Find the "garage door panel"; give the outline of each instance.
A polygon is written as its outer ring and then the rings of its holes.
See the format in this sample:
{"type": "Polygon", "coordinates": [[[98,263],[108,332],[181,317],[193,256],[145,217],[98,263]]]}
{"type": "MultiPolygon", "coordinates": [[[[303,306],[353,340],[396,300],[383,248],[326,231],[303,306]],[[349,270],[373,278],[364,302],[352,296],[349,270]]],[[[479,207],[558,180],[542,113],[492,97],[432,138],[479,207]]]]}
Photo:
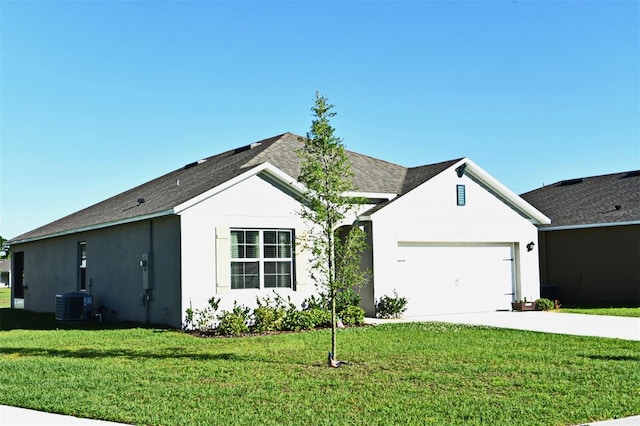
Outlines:
{"type": "Polygon", "coordinates": [[[513,263],[511,246],[468,246],[400,245],[399,250],[400,255],[398,263],[400,281],[397,287],[399,293],[408,297],[408,308],[405,315],[410,316],[449,313],[492,311],[500,309],[509,309],[513,290],[513,263]]]}

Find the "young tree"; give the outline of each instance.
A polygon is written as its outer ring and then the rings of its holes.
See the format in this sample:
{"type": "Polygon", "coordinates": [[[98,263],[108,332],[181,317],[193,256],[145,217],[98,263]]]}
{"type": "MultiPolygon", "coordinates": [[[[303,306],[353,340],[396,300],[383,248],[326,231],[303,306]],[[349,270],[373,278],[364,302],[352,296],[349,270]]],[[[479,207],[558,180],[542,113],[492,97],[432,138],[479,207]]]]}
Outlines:
{"type": "Polygon", "coordinates": [[[332,338],[330,361],[336,363],[336,292],[361,285],[366,281],[367,272],[360,269],[360,255],[366,247],[364,231],[358,226],[348,226],[339,232],[339,227],[351,212],[353,213],[362,200],[356,197],[347,196],[347,192],[354,190],[353,173],[341,139],[335,136],[329,120],[337,114],[332,111],[333,105],[329,104],[327,98],[316,92],[311,128],[305,138],[300,138],[304,145],[297,153],[301,160],[301,168],[298,180],[306,186],[306,205],[299,215],[313,225],[305,241],[306,247],[312,254],[311,275],[317,285],[326,290],[331,308],[332,338]]]}
{"type": "Polygon", "coordinates": [[[9,256],[9,252],[8,247],[5,246],[5,242],[7,241],[4,237],[0,236],[0,258],[10,257],[9,256]]]}

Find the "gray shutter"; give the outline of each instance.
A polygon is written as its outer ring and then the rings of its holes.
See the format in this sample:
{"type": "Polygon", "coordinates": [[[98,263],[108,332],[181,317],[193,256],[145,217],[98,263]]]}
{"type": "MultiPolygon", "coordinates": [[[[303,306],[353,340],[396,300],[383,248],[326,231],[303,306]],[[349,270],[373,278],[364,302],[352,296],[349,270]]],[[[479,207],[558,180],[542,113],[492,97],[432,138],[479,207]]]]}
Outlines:
{"type": "Polygon", "coordinates": [[[313,283],[310,276],[309,268],[311,257],[309,250],[306,250],[304,246],[305,237],[307,234],[306,230],[302,229],[295,229],[295,282],[295,290],[298,291],[308,292],[312,289],[313,283]]]}
{"type": "Polygon", "coordinates": [[[216,227],[216,242],[215,246],[216,252],[216,294],[222,294],[229,293],[231,288],[230,283],[231,268],[230,267],[230,251],[230,229],[227,227],[216,227]]]}

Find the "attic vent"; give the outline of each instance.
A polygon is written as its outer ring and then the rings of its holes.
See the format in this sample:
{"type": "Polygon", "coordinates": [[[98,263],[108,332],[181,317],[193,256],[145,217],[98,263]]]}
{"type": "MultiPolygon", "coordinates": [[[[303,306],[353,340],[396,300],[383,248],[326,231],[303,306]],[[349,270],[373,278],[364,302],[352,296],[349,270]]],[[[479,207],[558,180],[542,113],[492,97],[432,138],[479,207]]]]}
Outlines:
{"type": "Polygon", "coordinates": [[[239,148],[236,148],[233,152],[233,154],[237,154],[242,152],[250,150],[256,147],[261,145],[260,141],[249,145],[244,146],[239,148]]]}
{"type": "Polygon", "coordinates": [[[562,181],[556,186],[569,186],[579,184],[583,182],[583,179],[581,178],[577,178],[579,179],[573,179],[562,181]]]}
{"type": "Polygon", "coordinates": [[[190,163],[184,166],[184,168],[185,170],[196,166],[206,162],[208,160],[204,159],[202,159],[195,162],[191,163],[190,163]]]}
{"type": "Polygon", "coordinates": [[[623,176],[620,178],[627,178],[636,177],[640,176],[640,170],[635,170],[637,171],[632,171],[627,173],[623,176]]]}

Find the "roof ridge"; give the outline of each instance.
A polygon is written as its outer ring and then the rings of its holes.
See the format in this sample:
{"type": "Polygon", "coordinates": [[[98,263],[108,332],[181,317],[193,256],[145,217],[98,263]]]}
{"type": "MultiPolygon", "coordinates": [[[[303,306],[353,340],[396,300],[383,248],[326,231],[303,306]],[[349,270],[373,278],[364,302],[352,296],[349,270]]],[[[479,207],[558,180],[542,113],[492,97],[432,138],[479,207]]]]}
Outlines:
{"type": "Polygon", "coordinates": [[[412,170],[427,167],[431,167],[448,164],[449,163],[456,163],[468,157],[461,157],[459,158],[451,159],[449,160],[441,161],[434,163],[424,164],[424,165],[408,167],[409,170],[412,170]]]}

